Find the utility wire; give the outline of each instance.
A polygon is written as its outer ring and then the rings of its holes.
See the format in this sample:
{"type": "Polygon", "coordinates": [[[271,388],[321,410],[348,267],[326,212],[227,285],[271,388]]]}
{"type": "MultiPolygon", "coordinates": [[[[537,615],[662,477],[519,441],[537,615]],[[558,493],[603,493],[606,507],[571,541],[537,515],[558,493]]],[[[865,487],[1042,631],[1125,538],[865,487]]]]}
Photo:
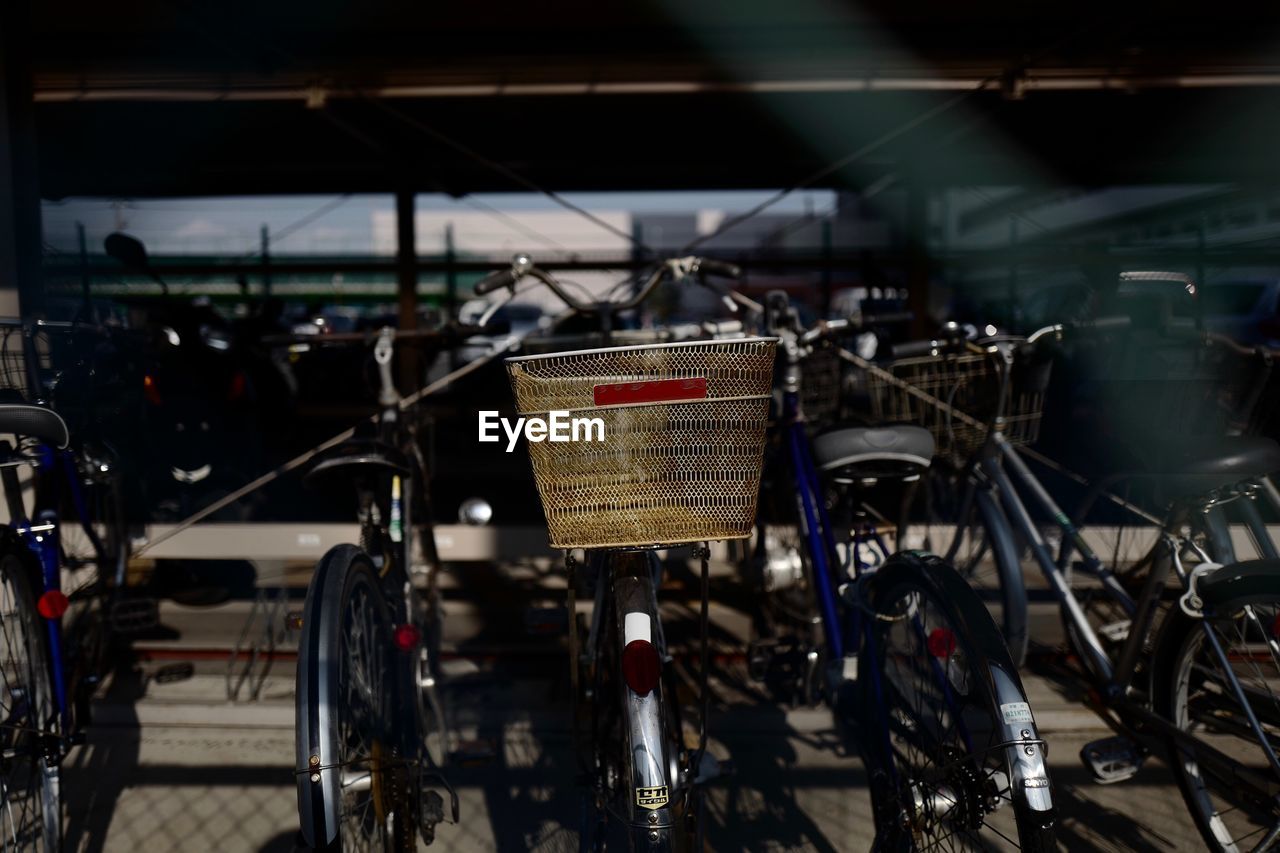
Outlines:
{"type": "MultiPolygon", "coordinates": [[[[347,193],[341,195],[295,221],[269,234],[272,243],[277,243],[303,228],[342,206],[350,200],[353,194],[347,193]]],[[[261,248],[242,255],[238,260],[245,260],[262,256],[261,248]]]]}
{"type": "MultiPolygon", "coordinates": [[[[359,424],[336,435],[244,485],[192,514],[143,544],[132,552],[132,556],[137,557],[168,540],[229,505],[233,504],[282,476],[301,467],[321,453],[354,437],[359,425],[378,422],[380,413],[370,416],[359,424]]],[[[427,396],[449,387],[452,383],[504,355],[512,349],[514,345],[502,346],[468,363],[399,401],[398,406],[401,411],[406,411],[427,396]]]]}
{"type": "Polygon", "coordinates": [[[467,194],[462,200],[476,209],[485,213],[519,231],[529,238],[571,256],[576,253],[549,237],[526,225],[516,218],[493,206],[481,201],[473,196],[467,194]]]}
{"type": "Polygon", "coordinates": [[[489,158],[451,137],[377,98],[365,98],[368,102],[410,127],[532,192],[539,193],[559,205],[581,216],[601,228],[627,241],[637,249],[649,254],[655,254],[653,250],[632,234],[617,227],[557,193],[543,187],[508,167],[489,158]]]}
{"type": "Polygon", "coordinates": [[[936,117],[954,108],[983,89],[997,78],[987,78],[973,88],[957,95],[896,127],[874,140],[803,178],[791,186],[776,193],[747,211],[726,220],[716,229],[686,244],[677,254],[682,255],[719,236],[766,211],[795,192],[811,186],[818,181],[849,166],[936,117]]]}
{"type": "MultiPolygon", "coordinates": [[[[859,161],[897,139],[956,107],[1000,81],[1015,70],[1022,70],[1034,64],[1034,59],[1029,59],[1017,68],[998,74],[989,75],[973,87],[958,94],[890,130],[879,137],[801,179],[788,188],[781,190],[749,210],[728,219],[714,230],[697,238],[682,248],[677,254],[684,254],[732,229],[767,210],[797,191],[811,186],[815,183],[859,161]]],[[[1085,32],[1089,28],[1082,28],[1038,52],[1037,56],[1045,54],[1085,32]]]]}

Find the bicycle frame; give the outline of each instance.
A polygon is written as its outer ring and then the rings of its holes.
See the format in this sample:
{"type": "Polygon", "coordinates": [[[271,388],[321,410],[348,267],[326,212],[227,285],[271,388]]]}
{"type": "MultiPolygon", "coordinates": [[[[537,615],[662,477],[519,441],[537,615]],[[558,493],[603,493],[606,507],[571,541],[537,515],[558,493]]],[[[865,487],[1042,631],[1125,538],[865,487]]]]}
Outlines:
{"type": "Polygon", "coordinates": [[[847,634],[838,614],[836,590],[833,585],[837,556],[834,533],[821,493],[819,476],[813,463],[808,438],[799,408],[799,394],[793,390],[784,393],[781,433],[795,481],[803,535],[806,539],[813,564],[814,591],[822,620],[830,661],[842,661],[846,653],[846,638],[852,637],[850,652],[857,653],[857,613],[853,614],[852,630],[847,634]]]}
{"type": "MultiPolygon", "coordinates": [[[[1122,728],[1137,741],[1149,739],[1136,730],[1143,727],[1161,736],[1173,738],[1195,750],[1198,760],[1232,767],[1242,782],[1248,781],[1270,797],[1280,782],[1269,783],[1221,752],[1158,716],[1149,706],[1129,698],[1128,691],[1135,675],[1135,669],[1146,642],[1155,628],[1157,605],[1172,571],[1186,590],[1190,588],[1189,574],[1182,568],[1181,553],[1189,549],[1207,557],[1193,542],[1166,529],[1142,562],[1150,565],[1141,594],[1135,601],[1095,554],[1068,516],[1060,509],[1014,449],[997,430],[991,433],[975,469],[996,488],[1009,520],[1024,537],[1067,619],[1082,641],[1088,671],[1102,698],[1102,704],[1120,715],[1122,728]],[[1005,462],[1029,495],[1081,553],[1083,570],[1098,577],[1107,593],[1130,615],[1129,633],[1115,659],[1108,655],[1066,579],[1065,568],[1055,561],[1013,481],[1001,463],[1005,462]]],[[[1243,689],[1220,644],[1205,620],[1199,621],[1209,646],[1236,697],[1245,697],[1243,689]]],[[[1256,737],[1264,746],[1271,769],[1280,780],[1280,763],[1246,700],[1241,702],[1256,737]]],[[[971,475],[969,488],[983,487],[971,475]]],[[[1103,715],[1108,724],[1117,724],[1103,715]]]]}
{"type": "MultiPolygon", "coordinates": [[[[41,567],[41,574],[38,595],[62,591],[59,537],[61,524],[54,509],[36,507],[35,521],[28,518],[22,498],[22,487],[17,474],[17,466],[28,462],[11,459],[0,464],[0,483],[3,487],[10,518],[9,525],[36,557],[41,567]]],[[[37,479],[65,474],[58,482],[69,487],[72,500],[86,533],[97,548],[100,542],[88,519],[86,502],[72,451],[55,449],[40,444],[34,459],[37,479]]],[[[65,734],[74,732],[64,656],[61,617],[47,618],[42,616],[46,626],[55,706],[61,731],[65,734]]],[[[13,449],[6,444],[0,446],[0,451],[8,455],[13,449]]]]}

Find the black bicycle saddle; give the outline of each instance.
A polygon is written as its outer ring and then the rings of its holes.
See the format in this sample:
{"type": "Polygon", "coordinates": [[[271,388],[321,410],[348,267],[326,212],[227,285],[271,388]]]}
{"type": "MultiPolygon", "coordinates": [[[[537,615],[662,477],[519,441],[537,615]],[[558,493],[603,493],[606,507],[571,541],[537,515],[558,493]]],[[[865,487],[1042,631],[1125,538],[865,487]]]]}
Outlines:
{"type": "Polygon", "coordinates": [[[927,429],[911,425],[894,425],[879,427],[854,427],[840,428],[820,434],[813,439],[812,448],[814,463],[819,471],[838,480],[852,480],[916,475],[930,464],[935,448],[933,437],[927,429]]]}
{"type": "Polygon", "coordinates": [[[15,434],[19,436],[32,437],[60,449],[65,448],[69,442],[69,431],[63,419],[55,412],[48,408],[22,403],[2,403],[0,407],[0,434],[15,434]]]}
{"type": "Polygon", "coordinates": [[[1194,497],[1260,477],[1280,470],[1280,445],[1271,439],[1257,436],[1178,436],[1164,439],[1155,438],[1135,450],[1137,470],[1133,473],[1155,478],[1167,497],[1176,498],[1194,497]]]}
{"type": "Polygon", "coordinates": [[[387,473],[408,476],[411,471],[410,459],[396,447],[376,439],[356,438],[340,444],[322,453],[304,476],[303,483],[310,486],[320,479],[326,479],[339,474],[347,477],[370,474],[387,473]]]}

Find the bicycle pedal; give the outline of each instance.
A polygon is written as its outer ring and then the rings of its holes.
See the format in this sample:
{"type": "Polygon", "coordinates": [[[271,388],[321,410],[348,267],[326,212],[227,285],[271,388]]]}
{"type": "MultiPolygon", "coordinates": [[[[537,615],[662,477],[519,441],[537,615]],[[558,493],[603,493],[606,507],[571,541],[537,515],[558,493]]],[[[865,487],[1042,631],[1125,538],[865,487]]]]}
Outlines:
{"type": "Polygon", "coordinates": [[[423,791],[420,802],[419,819],[420,823],[419,827],[424,845],[431,845],[435,839],[435,826],[445,820],[443,799],[437,791],[428,789],[423,791]]]}
{"type": "Polygon", "coordinates": [[[160,624],[158,600],[153,598],[126,598],[112,603],[109,616],[112,630],[118,633],[125,634],[147,631],[160,624]]]}
{"type": "Polygon", "coordinates": [[[568,624],[567,611],[564,607],[548,607],[544,608],[531,608],[526,610],[524,619],[526,633],[533,636],[539,636],[558,635],[566,632],[568,624]]]}
{"type": "Polygon", "coordinates": [[[450,753],[450,763],[456,766],[467,767],[481,767],[490,764],[495,760],[497,753],[492,742],[485,740],[460,741],[457,748],[450,753]]]}
{"type": "Polygon", "coordinates": [[[1080,757],[1084,764],[1089,768],[1098,784],[1112,784],[1128,780],[1138,773],[1146,757],[1145,753],[1135,742],[1121,735],[1087,743],[1081,750],[1080,757]]]}
{"type": "Polygon", "coordinates": [[[157,683],[162,684],[174,683],[187,680],[194,676],[194,664],[190,662],[176,662],[159,667],[152,675],[152,680],[157,683]]]}

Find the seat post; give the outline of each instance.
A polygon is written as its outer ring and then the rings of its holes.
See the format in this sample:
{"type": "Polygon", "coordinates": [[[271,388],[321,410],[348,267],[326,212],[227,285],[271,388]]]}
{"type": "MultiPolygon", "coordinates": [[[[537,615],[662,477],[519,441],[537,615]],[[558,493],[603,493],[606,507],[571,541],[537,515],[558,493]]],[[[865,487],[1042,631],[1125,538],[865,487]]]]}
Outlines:
{"type": "Polygon", "coordinates": [[[26,511],[22,498],[22,490],[14,457],[14,445],[8,441],[0,441],[0,484],[3,488],[10,523],[15,524],[26,518],[26,511]]]}

